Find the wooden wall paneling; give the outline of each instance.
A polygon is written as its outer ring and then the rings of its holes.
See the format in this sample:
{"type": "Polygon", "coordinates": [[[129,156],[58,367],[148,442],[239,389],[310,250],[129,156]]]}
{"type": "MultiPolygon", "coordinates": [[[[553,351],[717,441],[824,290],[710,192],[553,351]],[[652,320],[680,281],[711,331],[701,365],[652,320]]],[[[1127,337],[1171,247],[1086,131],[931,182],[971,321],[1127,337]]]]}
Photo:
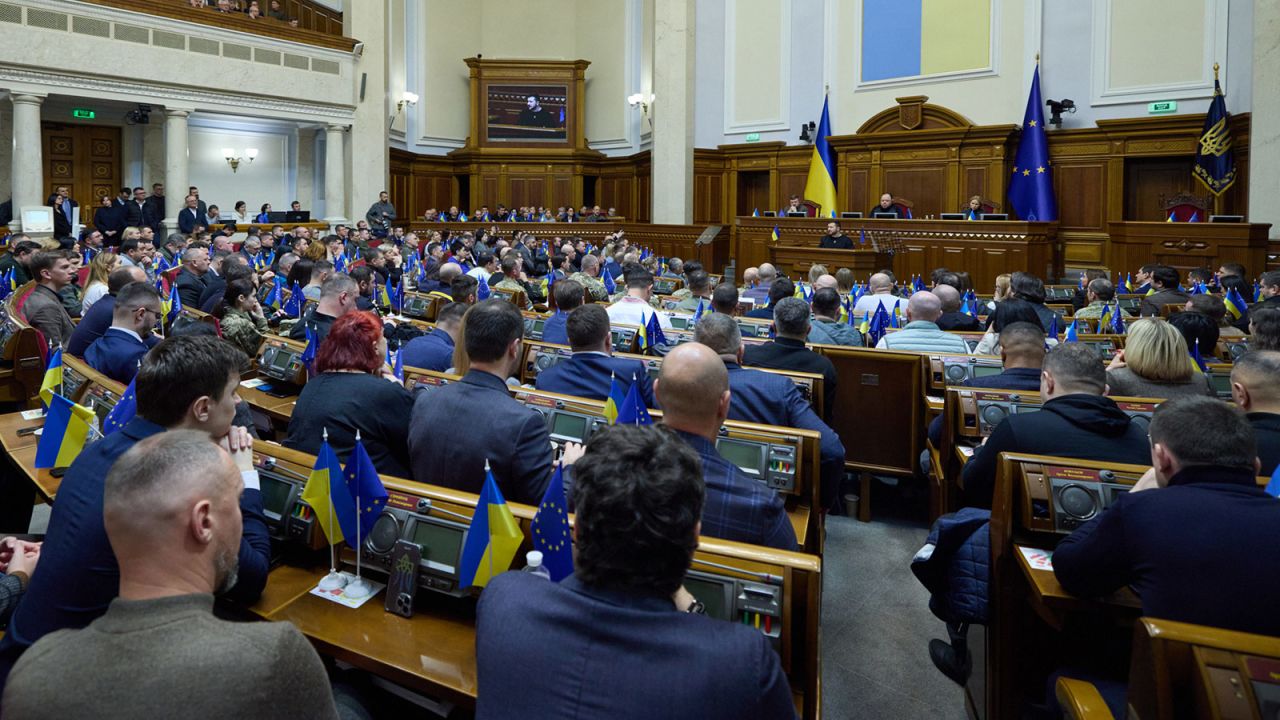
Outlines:
{"type": "Polygon", "coordinates": [[[551,194],[548,203],[551,207],[570,206],[578,207],[580,195],[575,196],[574,189],[575,179],[573,175],[558,174],[551,177],[551,194]]]}
{"type": "Polygon", "coordinates": [[[923,166],[886,167],[883,172],[884,188],[895,195],[911,200],[916,205],[912,211],[914,217],[925,218],[931,215],[935,217],[946,208],[947,165],[923,166]]]}
{"type": "Polygon", "coordinates": [[[1163,209],[1166,202],[1176,195],[1189,193],[1200,196],[1207,195],[1192,176],[1193,159],[1189,157],[1161,158],[1132,158],[1125,162],[1125,197],[1124,220],[1162,222],[1167,217],[1163,209]]]}
{"type": "Polygon", "coordinates": [[[67,186],[70,197],[79,204],[81,222],[90,226],[100,198],[104,196],[114,197],[122,182],[120,128],[85,125],[53,123],[42,123],[43,171],[46,184],[41,198],[42,202],[60,186],[67,186]]]}
{"type": "Polygon", "coordinates": [[[846,193],[842,195],[843,201],[842,209],[849,211],[855,211],[866,212],[875,202],[869,195],[869,169],[865,166],[850,167],[844,176],[848,178],[846,193]]]}

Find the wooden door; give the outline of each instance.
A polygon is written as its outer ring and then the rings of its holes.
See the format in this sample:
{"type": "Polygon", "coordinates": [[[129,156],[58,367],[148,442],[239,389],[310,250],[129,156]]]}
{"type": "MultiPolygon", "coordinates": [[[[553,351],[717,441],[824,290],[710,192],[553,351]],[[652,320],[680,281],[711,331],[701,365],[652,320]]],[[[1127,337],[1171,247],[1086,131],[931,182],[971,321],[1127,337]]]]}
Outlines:
{"type": "Polygon", "coordinates": [[[122,182],[121,131],[119,127],[50,123],[42,123],[45,188],[45,199],[61,186],[67,186],[71,197],[79,204],[81,224],[90,225],[101,197],[106,196],[114,197],[122,182]]]}

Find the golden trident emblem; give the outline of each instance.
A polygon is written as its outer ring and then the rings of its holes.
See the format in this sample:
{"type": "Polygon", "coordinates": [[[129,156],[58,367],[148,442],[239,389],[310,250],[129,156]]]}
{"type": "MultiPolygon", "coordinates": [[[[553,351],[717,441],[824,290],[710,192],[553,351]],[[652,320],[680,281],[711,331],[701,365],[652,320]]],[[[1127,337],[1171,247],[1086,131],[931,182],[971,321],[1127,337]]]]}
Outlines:
{"type": "Polygon", "coordinates": [[[1232,138],[1227,134],[1226,118],[1222,118],[1203,134],[1199,140],[1201,153],[1207,155],[1220,156],[1232,148],[1232,138]]]}

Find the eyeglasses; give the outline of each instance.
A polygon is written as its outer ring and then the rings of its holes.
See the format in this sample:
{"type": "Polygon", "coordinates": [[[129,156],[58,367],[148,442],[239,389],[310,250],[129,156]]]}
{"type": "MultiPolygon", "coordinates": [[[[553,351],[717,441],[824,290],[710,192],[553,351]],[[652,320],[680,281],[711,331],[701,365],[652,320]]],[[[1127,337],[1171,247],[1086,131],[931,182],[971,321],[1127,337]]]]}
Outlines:
{"type": "Polygon", "coordinates": [[[161,310],[154,309],[140,306],[134,308],[134,310],[141,310],[147,313],[153,313],[158,318],[163,314],[161,310]]]}

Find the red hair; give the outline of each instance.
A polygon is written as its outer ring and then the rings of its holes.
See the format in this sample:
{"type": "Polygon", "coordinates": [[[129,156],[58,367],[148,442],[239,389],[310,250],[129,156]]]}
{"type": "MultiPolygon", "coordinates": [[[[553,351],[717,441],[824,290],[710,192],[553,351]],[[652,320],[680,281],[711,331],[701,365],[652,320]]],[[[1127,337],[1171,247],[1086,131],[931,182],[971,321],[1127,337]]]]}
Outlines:
{"type": "Polygon", "coordinates": [[[377,373],[386,360],[377,350],[377,344],[383,333],[381,321],[372,312],[350,312],[336,320],[318,350],[316,360],[316,371],[322,373],[337,370],[356,370],[371,373],[377,373]]]}

